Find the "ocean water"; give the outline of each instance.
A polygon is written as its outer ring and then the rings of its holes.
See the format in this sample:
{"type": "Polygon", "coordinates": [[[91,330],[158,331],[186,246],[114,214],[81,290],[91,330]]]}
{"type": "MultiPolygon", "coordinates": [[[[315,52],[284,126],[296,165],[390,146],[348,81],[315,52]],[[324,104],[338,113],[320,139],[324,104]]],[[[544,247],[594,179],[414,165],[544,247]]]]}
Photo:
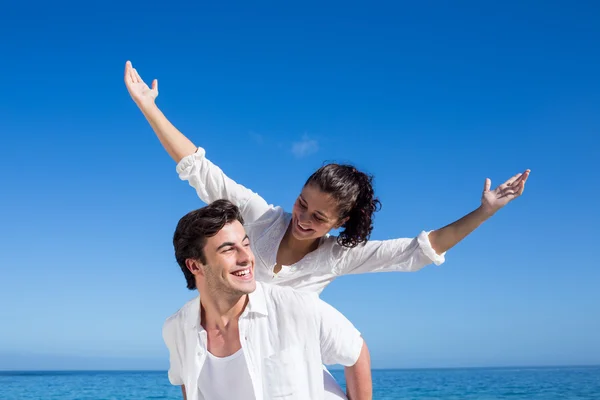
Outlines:
{"type": "MultiPolygon", "coordinates": [[[[374,399],[431,400],[435,399],[454,400],[490,400],[494,399],[529,400],[600,400],[600,367],[558,367],[554,368],[495,368],[461,369],[397,370],[373,370],[374,399]]],[[[168,383],[166,372],[102,371],[98,372],[79,371],[75,372],[0,372],[0,400],[22,399],[41,400],[107,400],[182,399],[180,389],[168,383]]],[[[343,371],[331,371],[340,383],[344,384],[343,371]]]]}

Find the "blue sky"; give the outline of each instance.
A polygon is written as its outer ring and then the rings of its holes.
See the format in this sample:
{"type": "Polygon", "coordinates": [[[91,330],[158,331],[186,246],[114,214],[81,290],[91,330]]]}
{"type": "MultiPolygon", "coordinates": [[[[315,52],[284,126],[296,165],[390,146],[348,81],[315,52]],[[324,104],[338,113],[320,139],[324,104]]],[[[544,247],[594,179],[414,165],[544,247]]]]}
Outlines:
{"type": "Polygon", "coordinates": [[[0,369],[125,368],[167,368],[167,353],[161,338],[162,321],[192,296],[174,259],[170,240],[179,217],[202,205],[191,188],[177,178],[174,165],[129,97],[122,79],[125,61],[130,59],[146,81],[159,78],[159,106],[170,119],[234,179],[260,193],[271,203],[290,208],[306,177],[325,161],[350,162],[375,175],[376,191],[383,204],[372,239],[407,237],[442,226],[477,208],[485,177],[491,178],[493,187],[525,168],[533,170],[524,194],[447,254],[447,263],[414,273],[377,274],[343,277],[329,286],[321,296],[351,319],[369,342],[374,368],[582,364],[600,364],[600,274],[596,259],[598,212],[600,105],[599,7],[591,2],[507,2],[484,5],[480,2],[427,2],[417,5],[333,3],[193,5],[108,2],[96,5],[73,2],[6,4],[1,20],[0,159],[3,192],[0,201],[0,369]]]}

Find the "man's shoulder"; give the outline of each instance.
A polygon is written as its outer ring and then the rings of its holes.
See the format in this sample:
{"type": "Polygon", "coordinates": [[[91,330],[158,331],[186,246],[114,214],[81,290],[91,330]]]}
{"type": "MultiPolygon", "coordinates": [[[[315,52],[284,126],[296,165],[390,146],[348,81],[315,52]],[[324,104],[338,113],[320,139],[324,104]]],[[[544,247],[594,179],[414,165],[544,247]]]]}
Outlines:
{"type": "Polygon", "coordinates": [[[290,312],[305,313],[310,312],[315,309],[316,302],[318,299],[318,294],[311,292],[298,290],[288,286],[275,285],[266,283],[261,283],[267,303],[274,307],[278,308],[282,307],[286,309],[286,312],[290,312]]]}
{"type": "Polygon", "coordinates": [[[186,303],[178,310],[174,313],[167,317],[163,325],[163,330],[167,329],[170,330],[174,329],[177,327],[182,327],[184,323],[189,322],[187,321],[193,322],[191,318],[198,317],[199,305],[199,296],[197,296],[186,303]]]}

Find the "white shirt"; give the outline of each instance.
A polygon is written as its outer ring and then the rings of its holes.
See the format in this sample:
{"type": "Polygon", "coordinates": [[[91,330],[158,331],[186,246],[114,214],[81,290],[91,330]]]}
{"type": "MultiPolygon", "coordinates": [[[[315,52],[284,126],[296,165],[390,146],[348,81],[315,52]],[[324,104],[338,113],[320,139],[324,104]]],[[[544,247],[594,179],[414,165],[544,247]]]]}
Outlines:
{"type": "MultiPolygon", "coordinates": [[[[240,342],[244,353],[256,399],[271,399],[280,398],[304,400],[318,400],[324,398],[323,364],[339,364],[350,367],[355,364],[362,350],[363,340],[357,329],[336,309],[319,299],[318,294],[298,291],[288,287],[262,284],[258,281],[256,290],[249,295],[249,301],[239,320],[240,342]]],[[[207,335],[200,323],[200,295],[167,319],[163,327],[163,338],[170,353],[169,381],[174,385],[185,385],[187,400],[206,400],[198,390],[198,380],[207,357],[207,335]]]]}
{"type": "Polygon", "coordinates": [[[214,400],[255,400],[252,384],[243,350],[242,348],[235,353],[229,356],[223,357],[216,357],[208,351],[200,376],[198,386],[203,398],[214,400]]]}
{"type": "Polygon", "coordinates": [[[256,260],[255,276],[258,281],[293,287],[297,289],[319,293],[336,278],[342,275],[372,272],[386,272],[397,271],[410,272],[417,271],[431,263],[439,265],[445,261],[445,253],[438,255],[432,247],[427,232],[423,231],[416,238],[403,238],[387,240],[372,240],[352,248],[348,248],[338,245],[336,236],[327,235],[322,238],[318,248],[293,265],[283,267],[277,275],[273,274],[278,247],[291,219],[291,215],[280,208],[268,204],[262,197],[227,177],[220,168],[206,158],[204,149],[198,148],[197,152],[182,159],[176,166],[180,179],[187,181],[196,191],[201,200],[207,204],[219,199],[227,199],[239,207],[245,221],[245,226],[256,260]]]}

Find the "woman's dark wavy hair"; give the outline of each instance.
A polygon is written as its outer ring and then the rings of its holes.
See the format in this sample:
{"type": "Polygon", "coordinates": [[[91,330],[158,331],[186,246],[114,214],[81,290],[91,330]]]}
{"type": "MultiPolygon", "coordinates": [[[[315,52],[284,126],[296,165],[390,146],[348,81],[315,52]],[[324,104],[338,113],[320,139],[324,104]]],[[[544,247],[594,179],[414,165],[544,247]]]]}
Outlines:
{"type": "Polygon", "coordinates": [[[349,218],[342,226],[344,229],[336,240],[342,246],[352,248],[369,240],[373,227],[373,214],[381,208],[381,202],[374,196],[373,177],[356,169],[352,166],[331,163],[321,167],[310,176],[304,186],[313,185],[331,196],[337,201],[339,219],[349,218]]]}
{"type": "Polygon", "coordinates": [[[208,238],[214,236],[226,225],[237,220],[243,225],[244,221],[240,211],[238,207],[227,200],[217,200],[204,207],[190,212],[180,219],[176,228],[173,239],[176,260],[180,267],[185,277],[188,289],[193,290],[197,289],[194,275],[190,272],[186,265],[186,259],[192,259],[199,260],[202,264],[206,264],[206,258],[204,252],[205,245],[208,238]]]}

